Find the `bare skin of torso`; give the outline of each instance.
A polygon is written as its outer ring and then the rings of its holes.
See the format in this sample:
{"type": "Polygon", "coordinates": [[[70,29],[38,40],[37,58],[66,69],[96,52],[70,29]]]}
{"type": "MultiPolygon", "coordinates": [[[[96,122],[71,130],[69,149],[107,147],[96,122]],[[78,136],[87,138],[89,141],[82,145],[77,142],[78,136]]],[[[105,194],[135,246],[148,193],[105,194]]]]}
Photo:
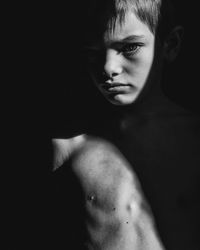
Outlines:
{"type": "Polygon", "coordinates": [[[167,112],[164,116],[155,115],[136,117],[130,117],[123,122],[117,139],[112,140],[112,136],[106,137],[84,134],[71,138],[53,139],[54,153],[54,169],[69,167],[72,174],[79,184],[83,198],[82,207],[87,237],[84,243],[85,249],[92,250],[184,250],[197,250],[199,246],[197,231],[198,224],[197,213],[199,206],[196,195],[197,195],[196,186],[199,175],[199,168],[200,164],[199,157],[199,131],[193,118],[182,113],[169,116],[167,112]],[[65,165],[66,161],[70,164],[65,165]]]}

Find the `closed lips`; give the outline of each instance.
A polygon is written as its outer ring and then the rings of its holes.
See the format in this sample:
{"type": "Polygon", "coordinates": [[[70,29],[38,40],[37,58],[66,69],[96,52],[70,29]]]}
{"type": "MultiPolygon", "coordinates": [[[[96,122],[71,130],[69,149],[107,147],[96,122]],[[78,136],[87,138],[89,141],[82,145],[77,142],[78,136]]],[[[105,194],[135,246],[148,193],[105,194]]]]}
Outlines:
{"type": "Polygon", "coordinates": [[[117,87],[125,87],[129,86],[130,88],[130,84],[116,83],[108,83],[106,84],[102,84],[102,86],[106,89],[117,87]]]}

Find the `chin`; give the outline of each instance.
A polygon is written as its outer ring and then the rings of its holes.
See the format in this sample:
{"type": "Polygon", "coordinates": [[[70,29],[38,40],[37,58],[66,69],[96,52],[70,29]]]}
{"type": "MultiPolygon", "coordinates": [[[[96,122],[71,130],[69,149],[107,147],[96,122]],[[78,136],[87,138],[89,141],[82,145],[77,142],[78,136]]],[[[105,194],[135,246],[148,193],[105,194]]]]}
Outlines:
{"type": "Polygon", "coordinates": [[[112,104],[118,106],[126,106],[131,105],[135,103],[137,98],[136,96],[129,96],[121,95],[117,95],[113,97],[106,97],[107,100],[112,104]]]}

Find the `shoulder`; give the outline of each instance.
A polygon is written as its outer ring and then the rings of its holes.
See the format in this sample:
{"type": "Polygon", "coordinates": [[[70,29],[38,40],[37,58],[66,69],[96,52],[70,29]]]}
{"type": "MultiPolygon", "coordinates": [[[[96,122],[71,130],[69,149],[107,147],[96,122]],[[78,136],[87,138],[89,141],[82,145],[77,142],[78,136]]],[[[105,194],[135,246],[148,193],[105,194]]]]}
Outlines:
{"type": "Polygon", "coordinates": [[[196,133],[198,133],[200,128],[200,114],[196,113],[191,110],[173,103],[169,104],[171,105],[166,106],[166,108],[161,112],[152,117],[151,122],[162,126],[162,128],[173,129],[178,132],[183,132],[183,131],[191,134],[196,133]]]}
{"type": "Polygon", "coordinates": [[[53,169],[54,171],[70,162],[71,168],[75,171],[81,172],[85,169],[87,171],[91,171],[92,169],[98,172],[104,168],[109,169],[117,168],[121,168],[122,165],[129,169],[130,167],[126,159],[118,147],[114,143],[110,141],[105,138],[86,134],[83,134],[78,136],[70,138],[65,139],[55,138],[52,140],[54,156],[53,159],[53,169]]]}
{"type": "Polygon", "coordinates": [[[91,159],[89,158],[96,158],[96,159],[101,155],[105,156],[109,153],[107,152],[115,151],[117,150],[112,143],[105,139],[97,136],[94,136],[86,134],[80,134],[80,135],[68,138],[53,138],[52,140],[53,154],[53,170],[55,170],[65,163],[68,159],[69,160],[75,155],[83,156],[84,157],[86,155],[91,157],[87,157],[90,161],[91,159]]]}

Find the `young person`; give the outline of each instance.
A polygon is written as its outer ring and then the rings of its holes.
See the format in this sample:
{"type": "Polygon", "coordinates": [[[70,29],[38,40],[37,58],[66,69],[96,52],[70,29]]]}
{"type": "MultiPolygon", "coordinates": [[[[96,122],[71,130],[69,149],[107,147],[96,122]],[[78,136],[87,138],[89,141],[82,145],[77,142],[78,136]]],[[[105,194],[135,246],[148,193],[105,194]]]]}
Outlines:
{"type": "Polygon", "coordinates": [[[130,250],[159,250],[163,249],[174,250],[196,250],[200,246],[198,233],[199,221],[199,197],[198,182],[200,174],[199,169],[200,161],[199,118],[188,111],[170,101],[162,92],[161,83],[166,75],[166,66],[176,58],[180,49],[183,28],[177,24],[173,18],[173,9],[169,1],[155,0],[113,0],[102,1],[92,1],[93,5],[89,8],[86,38],[87,69],[94,83],[108,102],[116,108],[105,110],[99,116],[98,122],[94,122],[84,134],[79,134],[73,137],[53,138],[54,158],[54,174],[59,176],[57,204],[59,214],[54,216],[62,223],[54,230],[59,231],[58,243],[72,244],[71,249],[130,250]],[[104,119],[105,113],[110,115],[111,119],[104,119]]]}

